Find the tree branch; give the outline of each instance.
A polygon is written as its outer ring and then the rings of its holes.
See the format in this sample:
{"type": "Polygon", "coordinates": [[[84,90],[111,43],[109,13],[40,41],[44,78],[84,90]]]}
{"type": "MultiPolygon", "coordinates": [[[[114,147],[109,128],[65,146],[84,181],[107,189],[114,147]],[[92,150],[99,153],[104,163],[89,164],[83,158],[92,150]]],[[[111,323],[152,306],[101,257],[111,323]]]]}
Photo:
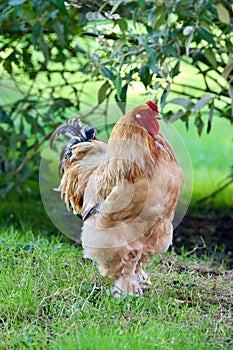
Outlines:
{"type": "Polygon", "coordinates": [[[214,198],[217,194],[221,192],[225,189],[232,184],[233,184],[233,179],[230,179],[230,180],[226,182],[221,186],[217,189],[208,195],[198,200],[197,203],[200,204],[204,202],[209,199],[214,198]]]}
{"type": "Polygon", "coordinates": [[[30,159],[41,146],[45,141],[49,139],[53,132],[53,130],[46,135],[44,137],[41,141],[37,144],[28,152],[26,156],[17,168],[13,174],[15,176],[21,171],[24,166],[30,159]]]}

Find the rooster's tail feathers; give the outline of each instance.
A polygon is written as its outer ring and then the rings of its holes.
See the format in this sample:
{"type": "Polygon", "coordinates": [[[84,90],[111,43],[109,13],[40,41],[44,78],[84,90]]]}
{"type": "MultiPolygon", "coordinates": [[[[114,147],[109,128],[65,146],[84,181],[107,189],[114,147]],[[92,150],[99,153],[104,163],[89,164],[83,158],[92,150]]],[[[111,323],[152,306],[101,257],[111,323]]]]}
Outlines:
{"type": "Polygon", "coordinates": [[[53,148],[53,146],[57,138],[61,135],[66,135],[71,137],[72,139],[77,140],[77,144],[79,142],[91,141],[95,136],[95,130],[92,126],[88,125],[83,125],[79,118],[75,118],[69,120],[58,127],[55,130],[51,136],[50,141],[50,147],[53,148]]]}
{"type": "Polygon", "coordinates": [[[71,157],[72,155],[72,146],[81,142],[86,142],[95,139],[96,130],[90,125],[83,125],[81,121],[77,118],[69,120],[58,127],[57,127],[51,136],[50,141],[50,146],[52,150],[54,145],[54,144],[57,139],[60,135],[66,135],[70,137],[71,139],[62,147],[60,155],[59,175],[61,178],[62,172],[63,164],[66,159],[71,157]]]}

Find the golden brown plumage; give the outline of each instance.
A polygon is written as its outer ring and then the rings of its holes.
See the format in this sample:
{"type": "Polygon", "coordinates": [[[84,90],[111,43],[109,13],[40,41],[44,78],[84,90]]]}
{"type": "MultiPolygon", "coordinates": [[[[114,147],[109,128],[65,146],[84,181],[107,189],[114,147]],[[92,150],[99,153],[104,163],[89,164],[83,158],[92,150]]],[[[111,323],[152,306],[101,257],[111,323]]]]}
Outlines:
{"type": "Polygon", "coordinates": [[[130,111],[118,121],[113,129],[108,143],[98,140],[74,144],[71,148],[72,155],[67,157],[61,164],[64,172],[59,188],[68,208],[71,204],[74,213],[82,213],[84,220],[81,238],[85,256],[97,262],[101,274],[110,277],[114,284],[114,294],[118,295],[122,293],[141,295],[145,283],[150,283],[148,276],[142,269],[142,265],[146,263],[153,254],[166,251],[172,242],[172,222],[178,198],[183,185],[183,173],[177,162],[174,151],[162,133],[158,133],[158,124],[156,120],[159,116],[156,105],[151,102],[138,106],[130,111]]]}

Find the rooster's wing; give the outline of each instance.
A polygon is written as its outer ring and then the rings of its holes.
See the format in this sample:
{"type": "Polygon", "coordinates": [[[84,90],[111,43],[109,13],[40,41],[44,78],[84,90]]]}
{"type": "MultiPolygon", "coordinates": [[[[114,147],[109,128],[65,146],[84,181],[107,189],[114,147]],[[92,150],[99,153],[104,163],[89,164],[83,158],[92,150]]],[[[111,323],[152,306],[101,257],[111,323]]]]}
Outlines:
{"type": "Polygon", "coordinates": [[[61,193],[61,197],[64,198],[66,205],[68,209],[72,207],[74,213],[82,213],[83,209],[83,198],[86,187],[88,182],[91,175],[104,159],[106,152],[107,144],[101,141],[94,140],[90,142],[84,142],[76,144],[71,147],[71,156],[66,158],[62,163],[62,170],[64,171],[59,188],[58,189],[61,193]]]}

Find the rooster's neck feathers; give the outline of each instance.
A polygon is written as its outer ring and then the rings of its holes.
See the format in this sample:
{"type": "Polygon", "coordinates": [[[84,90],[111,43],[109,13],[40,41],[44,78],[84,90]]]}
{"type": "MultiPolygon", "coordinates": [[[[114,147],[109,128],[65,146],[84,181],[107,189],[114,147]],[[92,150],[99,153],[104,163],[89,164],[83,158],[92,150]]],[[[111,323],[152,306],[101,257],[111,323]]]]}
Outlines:
{"type": "Polygon", "coordinates": [[[100,182],[98,187],[99,187],[102,196],[119,183],[124,180],[134,183],[143,178],[148,180],[154,177],[156,172],[155,169],[160,167],[160,162],[174,160],[176,161],[174,153],[167,141],[162,134],[158,134],[154,140],[146,131],[135,123],[128,123],[118,122],[114,128],[108,143],[105,161],[99,168],[97,171],[96,178],[100,182]]]}

